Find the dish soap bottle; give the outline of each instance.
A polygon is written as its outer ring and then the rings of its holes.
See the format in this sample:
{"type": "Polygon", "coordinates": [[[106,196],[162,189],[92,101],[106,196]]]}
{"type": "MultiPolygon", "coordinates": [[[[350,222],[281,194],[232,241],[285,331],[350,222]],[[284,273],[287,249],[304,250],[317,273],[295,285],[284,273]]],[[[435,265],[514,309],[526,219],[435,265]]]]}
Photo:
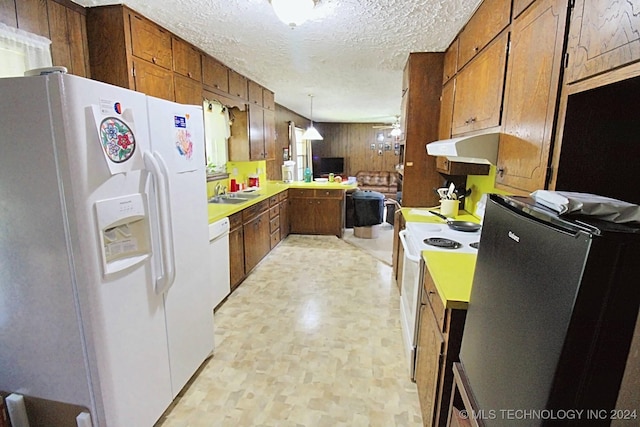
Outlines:
{"type": "Polygon", "coordinates": [[[311,182],[312,175],[310,170],[311,169],[307,167],[304,172],[304,181],[307,182],[311,182]]]}

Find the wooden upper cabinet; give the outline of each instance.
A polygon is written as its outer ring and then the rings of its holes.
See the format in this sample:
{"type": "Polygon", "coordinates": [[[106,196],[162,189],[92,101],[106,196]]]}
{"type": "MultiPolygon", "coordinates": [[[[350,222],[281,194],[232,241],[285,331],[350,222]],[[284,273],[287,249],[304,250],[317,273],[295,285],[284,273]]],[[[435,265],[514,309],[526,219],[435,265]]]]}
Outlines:
{"type": "Polygon", "coordinates": [[[152,96],[172,101],[175,101],[173,74],[172,72],[149,62],[138,59],[133,59],[134,79],[134,86],[132,89],[152,96]]]}
{"type": "Polygon", "coordinates": [[[172,38],[173,60],[173,70],[177,73],[194,80],[201,81],[202,77],[202,73],[201,56],[200,52],[189,44],[176,38],[172,38]]]}
{"type": "Polygon", "coordinates": [[[265,159],[274,159],[276,155],[276,136],[275,115],[275,111],[264,108],[263,112],[264,120],[264,141],[265,159]]]}
{"type": "Polygon", "coordinates": [[[483,129],[500,125],[507,52],[508,38],[509,33],[505,32],[461,71],[457,74],[456,79],[455,97],[452,124],[452,135],[483,129]]]}
{"type": "Polygon", "coordinates": [[[251,80],[248,80],[248,99],[249,103],[263,107],[263,87],[257,83],[251,80]]]}
{"type": "Polygon", "coordinates": [[[566,72],[566,83],[572,83],[639,60],[640,56],[640,1],[588,0],[576,0],[574,9],[572,13],[568,41],[568,66],[566,72]]]}
{"type": "Polygon", "coordinates": [[[131,37],[131,51],[134,56],[143,59],[161,67],[171,70],[173,65],[172,60],[172,39],[170,33],[153,23],[132,12],[130,15],[131,37]]]}
{"type": "Polygon", "coordinates": [[[275,111],[275,97],[274,92],[271,91],[265,88],[263,88],[263,105],[265,109],[271,110],[275,111]]]}
{"type": "Polygon", "coordinates": [[[513,0],[513,17],[514,19],[520,15],[527,7],[535,1],[536,0],[513,0]]]}
{"type": "Polygon", "coordinates": [[[447,83],[457,72],[458,50],[459,43],[459,39],[456,38],[451,44],[445,53],[444,59],[443,80],[443,84],[447,83]]]}
{"type": "Polygon", "coordinates": [[[262,108],[251,105],[249,108],[249,136],[250,156],[250,160],[260,160],[265,158],[264,135],[264,117],[262,108]]]}
{"type": "Polygon", "coordinates": [[[435,157],[427,154],[425,147],[426,143],[438,140],[438,133],[439,115],[441,107],[440,96],[442,92],[442,81],[444,57],[444,52],[421,52],[419,53],[410,53],[404,69],[406,88],[402,98],[401,111],[401,125],[405,136],[404,145],[403,181],[402,194],[402,205],[409,207],[420,207],[437,205],[438,199],[431,188],[441,186],[442,178],[435,168],[435,157]]]}
{"type": "Polygon", "coordinates": [[[49,28],[52,42],[51,47],[52,61],[53,65],[66,67],[71,74],[85,77],[89,77],[89,59],[88,48],[86,43],[87,39],[85,15],[81,13],[54,1],[50,0],[47,3],[47,7],[49,19],[49,28]]]}
{"type": "Polygon", "coordinates": [[[0,9],[6,9],[6,14],[13,12],[13,16],[5,18],[6,24],[16,28],[16,17],[17,19],[17,28],[48,38],[52,36],[50,32],[48,13],[48,2],[44,0],[2,0],[0,3],[0,9]]]}
{"type": "Polygon", "coordinates": [[[224,65],[210,56],[203,55],[202,61],[203,67],[203,84],[211,88],[227,93],[229,92],[229,69],[224,65]]]}
{"type": "Polygon", "coordinates": [[[522,190],[527,192],[545,188],[547,170],[555,113],[555,108],[560,89],[560,76],[567,7],[567,0],[536,0],[533,5],[517,18],[512,25],[512,37],[505,93],[503,129],[500,138],[496,182],[496,186],[522,190]]]}
{"type": "Polygon", "coordinates": [[[198,82],[188,77],[176,74],[174,74],[175,90],[175,101],[182,104],[188,104],[201,106],[203,101],[203,94],[202,85],[198,82]]]}
{"type": "Polygon", "coordinates": [[[459,36],[458,69],[463,69],[461,68],[474,57],[504,29],[510,22],[511,4],[511,0],[484,0],[474,14],[459,36]]]}
{"type": "Polygon", "coordinates": [[[248,98],[247,94],[248,88],[247,78],[233,70],[229,69],[229,94],[238,97],[242,99],[247,100],[248,98]]]}
{"type": "Polygon", "coordinates": [[[451,138],[452,122],[455,88],[455,78],[443,86],[442,90],[440,111],[438,139],[442,140],[451,138]]]}

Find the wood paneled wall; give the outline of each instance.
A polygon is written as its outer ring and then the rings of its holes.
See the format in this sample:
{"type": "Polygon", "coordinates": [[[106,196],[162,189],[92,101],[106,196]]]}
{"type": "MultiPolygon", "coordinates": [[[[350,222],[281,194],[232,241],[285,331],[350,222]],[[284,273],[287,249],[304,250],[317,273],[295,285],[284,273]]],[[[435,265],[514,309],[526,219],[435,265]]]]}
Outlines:
{"type": "Polygon", "coordinates": [[[353,176],[359,171],[395,171],[395,167],[399,162],[398,150],[394,138],[389,136],[390,129],[376,129],[372,123],[316,123],[315,125],[325,140],[314,143],[313,148],[314,155],[329,157],[345,157],[345,171],[347,175],[353,176]],[[383,139],[379,141],[377,137],[382,132],[383,139]]]}
{"type": "Polygon", "coordinates": [[[289,122],[293,121],[297,127],[306,128],[310,123],[308,119],[276,103],[275,110],[276,144],[275,151],[275,160],[267,160],[267,178],[270,180],[282,180],[281,167],[283,163],[283,150],[289,146],[288,132],[289,122]]]}
{"type": "Polygon", "coordinates": [[[84,8],[67,0],[0,0],[0,22],[12,27],[21,29],[48,38],[52,41],[51,49],[53,65],[66,67],[70,74],[86,77],[90,77],[89,60],[86,32],[86,14],[84,8]]]}

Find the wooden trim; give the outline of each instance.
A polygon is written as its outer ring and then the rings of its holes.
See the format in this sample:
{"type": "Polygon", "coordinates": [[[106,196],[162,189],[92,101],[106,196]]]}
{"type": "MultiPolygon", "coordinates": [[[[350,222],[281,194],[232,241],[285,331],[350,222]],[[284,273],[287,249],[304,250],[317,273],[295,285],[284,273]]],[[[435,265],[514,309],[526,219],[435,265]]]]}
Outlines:
{"type": "MultiPolygon", "coordinates": [[[[484,423],[480,420],[473,416],[473,412],[478,412],[478,405],[473,394],[467,377],[461,364],[462,363],[454,363],[453,368],[454,380],[455,386],[459,393],[464,403],[465,409],[469,415],[468,418],[472,426],[477,427],[484,427],[484,423]]],[[[454,394],[452,393],[452,399],[454,394]]],[[[453,408],[452,404],[451,408],[453,408]]]]}

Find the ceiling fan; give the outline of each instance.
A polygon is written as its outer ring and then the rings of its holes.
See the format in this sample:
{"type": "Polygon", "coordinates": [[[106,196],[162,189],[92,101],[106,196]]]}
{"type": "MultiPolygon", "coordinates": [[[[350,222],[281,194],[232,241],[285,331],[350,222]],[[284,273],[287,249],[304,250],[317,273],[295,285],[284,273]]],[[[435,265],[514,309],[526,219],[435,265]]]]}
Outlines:
{"type": "Polygon", "coordinates": [[[386,125],[376,125],[372,126],[372,128],[377,129],[392,129],[391,131],[391,135],[394,136],[399,136],[402,132],[400,122],[399,120],[400,116],[396,116],[396,120],[394,123],[386,125]]]}

